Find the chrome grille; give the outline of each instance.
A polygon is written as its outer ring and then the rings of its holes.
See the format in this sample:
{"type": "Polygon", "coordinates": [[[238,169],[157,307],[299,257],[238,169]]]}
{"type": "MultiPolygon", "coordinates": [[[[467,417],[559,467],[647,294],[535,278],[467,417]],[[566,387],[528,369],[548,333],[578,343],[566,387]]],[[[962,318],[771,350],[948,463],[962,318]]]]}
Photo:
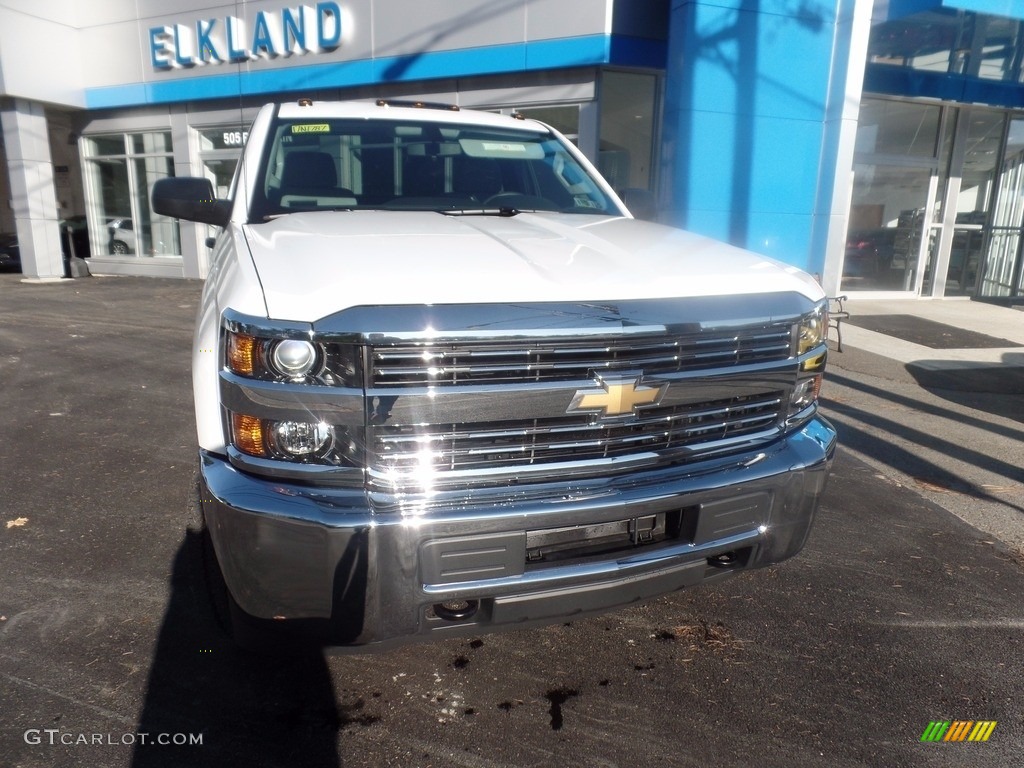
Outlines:
{"type": "Polygon", "coordinates": [[[378,467],[386,471],[450,471],[520,467],[657,453],[662,462],[709,450],[727,450],[731,442],[742,443],[755,437],[769,439],[779,430],[784,393],[775,391],[700,403],[648,409],[626,420],[601,420],[575,415],[524,421],[505,421],[493,424],[454,424],[422,426],[383,426],[375,428],[373,442],[378,467]]]}
{"type": "Polygon", "coordinates": [[[695,370],[727,368],[756,363],[768,363],[787,359],[791,354],[792,324],[781,324],[680,335],[662,335],[639,338],[560,339],[556,342],[520,342],[402,345],[373,347],[370,351],[370,384],[374,387],[406,387],[430,385],[496,384],[585,379],[596,373],[618,370],[642,369],[647,377],[695,370]]]}

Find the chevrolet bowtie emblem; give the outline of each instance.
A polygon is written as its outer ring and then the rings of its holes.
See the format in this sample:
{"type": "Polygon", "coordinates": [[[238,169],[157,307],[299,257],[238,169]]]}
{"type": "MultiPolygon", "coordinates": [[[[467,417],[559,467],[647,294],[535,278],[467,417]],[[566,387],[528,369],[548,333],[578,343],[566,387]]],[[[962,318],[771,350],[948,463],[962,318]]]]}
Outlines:
{"type": "Polygon", "coordinates": [[[668,386],[668,382],[641,384],[643,372],[624,372],[616,375],[597,375],[597,387],[577,390],[566,413],[587,412],[599,413],[603,418],[633,414],[638,408],[654,406],[659,404],[668,386]]]}

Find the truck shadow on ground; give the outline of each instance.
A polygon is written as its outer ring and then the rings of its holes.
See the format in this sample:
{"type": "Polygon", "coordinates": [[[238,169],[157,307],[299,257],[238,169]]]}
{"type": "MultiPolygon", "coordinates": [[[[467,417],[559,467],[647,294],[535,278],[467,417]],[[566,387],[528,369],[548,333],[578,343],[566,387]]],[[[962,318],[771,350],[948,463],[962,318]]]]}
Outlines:
{"type": "Polygon", "coordinates": [[[205,585],[194,564],[202,560],[203,535],[189,530],[174,559],[170,598],[157,641],[137,731],[149,734],[148,745],[137,744],[130,763],[135,768],[202,766],[229,768],[233,766],[300,765],[312,768],[333,768],[340,765],[337,750],[338,730],[348,721],[358,721],[359,711],[340,713],[323,653],[316,649],[270,658],[237,650],[220,629],[204,592],[205,585]],[[201,735],[202,744],[165,745],[156,742],[157,734],[201,735]]]}

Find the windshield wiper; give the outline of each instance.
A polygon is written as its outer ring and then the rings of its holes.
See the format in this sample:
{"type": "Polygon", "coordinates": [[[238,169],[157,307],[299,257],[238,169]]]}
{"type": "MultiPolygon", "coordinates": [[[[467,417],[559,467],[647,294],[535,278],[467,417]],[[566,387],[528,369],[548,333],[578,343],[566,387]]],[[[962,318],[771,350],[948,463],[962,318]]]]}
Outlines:
{"type": "Polygon", "coordinates": [[[511,217],[517,215],[522,212],[520,209],[511,207],[500,207],[496,208],[470,208],[440,209],[436,211],[442,215],[451,216],[488,216],[511,217]]]}
{"type": "Polygon", "coordinates": [[[283,217],[301,213],[316,212],[347,212],[355,210],[355,206],[325,206],[321,207],[302,207],[279,211],[274,213],[266,214],[256,220],[256,222],[265,223],[283,217]]]}

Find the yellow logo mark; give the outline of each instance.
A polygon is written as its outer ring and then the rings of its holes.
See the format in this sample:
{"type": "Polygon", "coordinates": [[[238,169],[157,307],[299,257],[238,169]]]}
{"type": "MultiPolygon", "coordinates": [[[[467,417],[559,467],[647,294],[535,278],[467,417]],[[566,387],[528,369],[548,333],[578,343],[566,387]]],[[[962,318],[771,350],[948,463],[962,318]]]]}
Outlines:
{"type": "Polygon", "coordinates": [[[629,372],[621,374],[597,377],[598,387],[578,390],[566,412],[591,412],[600,413],[602,417],[612,417],[635,413],[636,409],[659,404],[668,386],[668,382],[649,384],[641,384],[642,372],[629,372]]]}

